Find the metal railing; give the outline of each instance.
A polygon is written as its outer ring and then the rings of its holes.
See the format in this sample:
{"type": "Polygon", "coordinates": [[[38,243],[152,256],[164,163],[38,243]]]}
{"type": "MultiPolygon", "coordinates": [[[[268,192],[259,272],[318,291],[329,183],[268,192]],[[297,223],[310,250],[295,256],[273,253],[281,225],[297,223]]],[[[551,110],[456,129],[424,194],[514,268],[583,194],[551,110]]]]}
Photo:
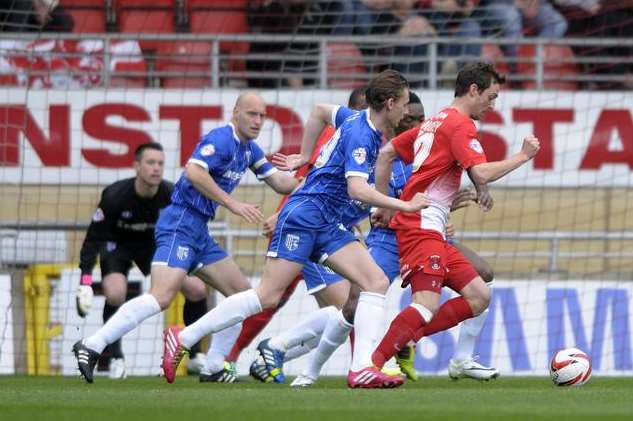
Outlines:
{"type": "MultiPolygon", "coordinates": [[[[520,251],[478,250],[479,254],[483,257],[506,259],[525,259],[548,258],[547,272],[555,273],[561,270],[560,259],[569,258],[624,258],[633,259],[633,245],[626,251],[607,251],[599,252],[587,250],[583,251],[561,251],[561,242],[566,241],[629,241],[633,242],[633,231],[623,231],[619,232],[607,231],[464,231],[457,235],[457,240],[495,240],[519,242],[534,241],[545,241],[549,243],[547,251],[538,250],[520,251]]],[[[262,238],[262,231],[253,229],[233,229],[227,221],[215,221],[208,224],[209,232],[214,238],[223,240],[227,253],[232,256],[241,257],[252,257],[261,256],[261,250],[249,249],[238,249],[234,246],[239,238],[252,239],[262,238]]],[[[53,232],[86,231],[87,224],[71,223],[22,222],[1,222],[0,227],[0,240],[9,239],[17,240],[20,232],[53,232]]],[[[0,261],[0,267],[12,264],[30,264],[34,262],[0,261]]],[[[39,261],[36,263],[61,263],[57,261],[39,261]]]]}
{"type": "MultiPolygon", "coordinates": [[[[326,36],[250,34],[128,34],[118,33],[96,34],[46,34],[44,39],[41,34],[6,33],[2,36],[5,40],[30,41],[41,39],[66,40],[100,40],[104,42],[102,79],[104,87],[109,87],[112,74],[110,70],[113,57],[111,43],[116,40],[175,42],[202,42],[211,44],[208,55],[209,71],[185,72],[157,71],[152,64],[160,57],[153,53],[143,53],[149,67],[145,72],[117,72],[117,76],[147,78],[151,81],[162,77],[208,77],[210,88],[219,88],[228,81],[252,79],[277,80],[298,75],[294,72],[280,71],[251,71],[231,69],[227,63],[231,61],[246,61],[315,62],[316,67],[301,69],[301,77],[315,80],[319,88],[328,88],[333,77],[352,80],[365,81],[371,77],[372,69],[379,65],[414,62],[423,64],[423,73],[405,74],[410,80],[424,82],[427,88],[435,89],[454,79],[454,74],[441,72],[441,65],[448,61],[462,62],[475,59],[469,55],[443,56],[438,53],[440,47],[447,45],[531,45],[535,47],[534,57],[504,57],[499,60],[505,64],[514,67],[524,64],[533,64],[533,73],[511,73],[508,78],[512,81],[533,81],[538,89],[543,89],[547,81],[596,82],[624,83],[631,81],[631,76],[625,72],[618,74],[597,74],[580,70],[574,74],[548,74],[548,67],[554,61],[558,64],[615,66],[620,65],[631,66],[631,56],[585,56],[557,57],[555,61],[547,58],[544,53],[547,46],[592,47],[633,47],[633,39],[617,38],[573,38],[553,39],[531,38],[403,37],[391,36],[326,36]],[[361,58],[370,71],[364,73],[344,72],[337,74],[329,73],[328,64],[334,57],[328,52],[328,44],[353,44],[380,50],[386,47],[426,47],[426,55],[418,57],[381,54],[361,58]],[[237,54],[222,50],[222,43],[311,43],[317,46],[316,50],[307,54],[237,54]]],[[[0,55],[21,53],[19,49],[14,50],[0,50],[0,55]]],[[[344,63],[347,57],[335,57],[339,62],[344,63]]]]}

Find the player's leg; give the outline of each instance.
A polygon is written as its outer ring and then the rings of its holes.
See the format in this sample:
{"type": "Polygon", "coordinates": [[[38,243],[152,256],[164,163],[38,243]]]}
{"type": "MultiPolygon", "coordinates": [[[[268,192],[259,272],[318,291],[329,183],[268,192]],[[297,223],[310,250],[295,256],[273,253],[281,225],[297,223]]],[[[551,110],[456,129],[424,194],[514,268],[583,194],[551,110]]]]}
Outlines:
{"type": "MultiPolygon", "coordinates": [[[[476,341],[485,323],[488,313],[488,308],[478,315],[469,319],[464,320],[461,324],[458,339],[453,357],[449,362],[449,375],[453,378],[468,377],[485,380],[495,378],[499,376],[499,370],[493,367],[487,367],[474,360],[474,350],[476,341]]],[[[460,243],[454,242],[453,246],[460,251],[465,258],[472,264],[479,275],[484,280],[490,289],[494,278],[494,272],[488,262],[471,249],[460,243]]]]}
{"type": "Polygon", "coordinates": [[[302,279],[302,275],[296,277],[284,292],[278,305],[274,308],[264,310],[261,312],[248,318],[242,322],[242,329],[238,338],[226,358],[228,362],[232,363],[236,362],[240,354],[252,341],[268,324],[274,315],[288,300],[295,290],[298,284],[302,279]]]}
{"type": "MultiPolygon", "coordinates": [[[[201,317],[208,311],[207,306],[207,289],[204,282],[198,278],[188,276],[185,280],[183,284],[182,292],[185,298],[183,310],[183,319],[185,326],[192,324],[201,317]]],[[[199,374],[204,367],[206,358],[204,353],[201,352],[201,343],[197,342],[190,350],[190,357],[187,363],[187,372],[190,374],[199,374]]]]}
{"type": "MultiPolygon", "coordinates": [[[[113,272],[103,276],[102,281],[103,293],[105,297],[105,302],[103,312],[103,320],[104,324],[111,318],[125,301],[127,293],[127,278],[125,273],[117,272],[113,272]]],[[[111,344],[107,346],[102,354],[102,358],[107,355],[109,356],[109,377],[113,379],[124,379],[126,376],[126,370],[122,348],[121,337],[111,344]]],[[[102,272],[106,272],[105,271],[102,265],[102,272]]]]}
{"type": "MultiPolygon", "coordinates": [[[[204,265],[195,271],[195,275],[216,289],[226,297],[251,289],[250,284],[233,259],[225,254],[219,247],[214,245],[215,253],[210,254],[204,265]]],[[[207,382],[233,382],[237,379],[234,373],[225,366],[225,357],[229,352],[241,330],[241,323],[236,323],[214,334],[208,351],[205,358],[204,366],[200,373],[200,381],[207,382]]],[[[199,336],[204,337],[207,326],[204,319],[210,313],[206,312],[203,316],[190,325],[191,331],[183,335],[185,342],[189,339],[186,334],[199,336]]]]}
{"type": "Polygon", "coordinates": [[[384,317],[385,294],[389,284],[388,279],[382,270],[377,265],[367,250],[358,241],[353,241],[331,253],[327,259],[327,265],[342,276],[358,286],[361,290],[354,318],[355,335],[354,354],[352,358],[352,365],[348,377],[348,386],[353,387],[371,388],[382,387],[396,387],[402,384],[402,378],[383,374],[373,366],[371,359],[371,351],[379,335],[380,325],[374,320],[384,317]]]}

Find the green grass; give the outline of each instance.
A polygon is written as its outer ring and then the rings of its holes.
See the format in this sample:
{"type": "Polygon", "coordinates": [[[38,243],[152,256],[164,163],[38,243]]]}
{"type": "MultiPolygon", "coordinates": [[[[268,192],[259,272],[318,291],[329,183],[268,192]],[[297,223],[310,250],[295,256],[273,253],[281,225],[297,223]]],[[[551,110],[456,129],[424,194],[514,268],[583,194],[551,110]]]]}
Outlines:
{"type": "Polygon", "coordinates": [[[94,384],[88,385],[76,378],[50,377],[0,377],[0,420],[42,420],[123,421],[130,420],[153,421],[232,420],[315,420],[319,421],[342,420],[440,420],[545,419],[633,419],[633,380],[629,378],[615,378],[595,377],[586,385],[579,388],[556,388],[546,377],[526,378],[508,377],[485,383],[468,380],[453,381],[443,377],[427,377],[394,390],[348,390],[343,378],[323,378],[311,389],[294,390],[285,385],[264,384],[247,380],[237,384],[199,384],[196,377],[178,378],[175,384],[169,385],[159,378],[132,378],[121,382],[99,377],[94,384]]]}

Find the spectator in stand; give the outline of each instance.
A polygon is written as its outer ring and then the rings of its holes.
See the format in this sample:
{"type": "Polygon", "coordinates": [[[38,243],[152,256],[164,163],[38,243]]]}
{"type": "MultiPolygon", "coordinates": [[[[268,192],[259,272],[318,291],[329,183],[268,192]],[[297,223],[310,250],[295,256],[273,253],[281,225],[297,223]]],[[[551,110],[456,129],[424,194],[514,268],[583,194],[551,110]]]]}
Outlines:
{"type": "Polygon", "coordinates": [[[516,6],[521,13],[523,21],[524,34],[527,30],[528,34],[543,38],[561,38],[565,35],[568,25],[566,20],[552,5],[548,0],[514,0],[516,6]]]}
{"type": "MultiPolygon", "coordinates": [[[[629,39],[633,38],[633,0],[623,0],[615,2],[600,0],[555,0],[555,4],[569,20],[569,35],[579,37],[612,38],[620,38],[629,39]]],[[[619,63],[585,63],[583,72],[605,76],[628,77],[623,80],[614,81],[588,81],[585,87],[589,89],[633,89],[633,63],[630,59],[633,55],[633,49],[629,46],[610,46],[585,45],[581,46],[572,46],[575,54],[584,58],[593,57],[620,59],[619,63]],[[621,60],[628,58],[628,63],[621,60]]]]}
{"type": "Polygon", "coordinates": [[[0,0],[0,31],[5,32],[72,32],[74,25],[74,21],[72,17],[63,7],[59,6],[59,0],[0,0]]]}
{"type": "MultiPolygon", "coordinates": [[[[324,35],[333,34],[344,11],[343,2],[350,0],[265,0],[249,2],[248,19],[251,32],[266,34],[324,35]]],[[[251,77],[248,82],[250,87],[277,88],[281,86],[300,87],[307,85],[314,85],[318,78],[310,77],[306,78],[300,75],[307,73],[316,73],[318,69],[318,60],[310,59],[319,55],[319,44],[308,42],[267,42],[251,43],[250,52],[262,54],[280,54],[287,56],[280,60],[273,60],[269,57],[248,60],[246,66],[248,71],[280,72],[281,76],[274,78],[251,77]]]]}

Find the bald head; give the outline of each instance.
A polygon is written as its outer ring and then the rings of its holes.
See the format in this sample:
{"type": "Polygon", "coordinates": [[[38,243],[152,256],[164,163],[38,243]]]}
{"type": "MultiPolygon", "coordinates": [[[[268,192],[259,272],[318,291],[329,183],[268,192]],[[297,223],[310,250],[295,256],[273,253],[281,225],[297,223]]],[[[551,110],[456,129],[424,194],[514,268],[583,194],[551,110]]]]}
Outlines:
{"type": "Polygon", "coordinates": [[[266,104],[262,97],[256,93],[252,92],[246,92],[239,95],[236,101],[233,111],[232,122],[235,127],[236,132],[241,141],[246,141],[257,138],[260,132],[266,116],[266,104]]]}

